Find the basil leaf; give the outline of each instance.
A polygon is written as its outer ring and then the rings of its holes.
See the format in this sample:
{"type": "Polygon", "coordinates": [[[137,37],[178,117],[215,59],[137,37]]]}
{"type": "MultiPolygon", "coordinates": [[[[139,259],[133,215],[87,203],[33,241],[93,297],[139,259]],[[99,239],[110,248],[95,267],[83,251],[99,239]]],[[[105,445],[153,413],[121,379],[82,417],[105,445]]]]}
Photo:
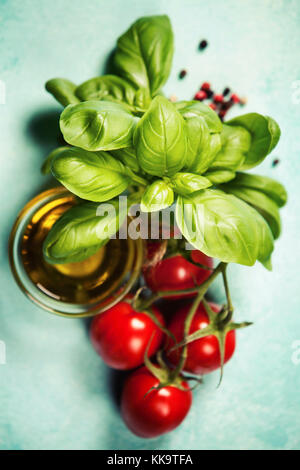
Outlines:
{"type": "Polygon", "coordinates": [[[271,178],[264,176],[246,173],[241,172],[237,172],[235,179],[230,184],[240,187],[245,187],[250,188],[261,191],[272,199],[280,207],[284,206],[287,201],[287,193],[285,189],[282,184],[275,180],[271,178]]]}
{"type": "Polygon", "coordinates": [[[161,96],[156,96],[152,102],[150,107],[138,123],[135,129],[133,140],[139,164],[144,171],[152,175],[161,176],[171,176],[182,169],[185,163],[187,142],[186,137],[185,123],[183,118],[176,110],[173,104],[165,98],[161,96]]]}
{"type": "Polygon", "coordinates": [[[258,233],[259,245],[257,259],[263,264],[266,269],[272,270],[271,255],[274,249],[274,241],[271,230],[268,224],[262,216],[253,208],[253,215],[256,220],[258,233]]]}
{"type": "Polygon", "coordinates": [[[62,146],[64,147],[59,147],[53,150],[46,158],[41,168],[42,173],[46,175],[51,173],[51,168],[52,162],[56,155],[57,155],[63,150],[69,149],[69,147],[67,146],[62,146]]]}
{"type": "Polygon", "coordinates": [[[207,189],[187,197],[178,196],[176,211],[176,220],[179,227],[185,238],[196,248],[209,256],[217,258],[225,262],[234,262],[246,265],[253,265],[258,257],[260,248],[261,238],[261,232],[257,225],[257,217],[254,209],[244,202],[234,196],[230,195],[218,190],[207,189]]]}
{"type": "Polygon", "coordinates": [[[141,88],[136,91],[136,93],[134,103],[136,110],[136,112],[140,112],[144,113],[146,109],[150,106],[151,102],[151,98],[150,93],[148,89],[141,88]]]}
{"type": "Polygon", "coordinates": [[[138,162],[135,151],[133,147],[129,147],[122,149],[114,150],[110,152],[112,156],[117,158],[127,167],[128,167],[135,172],[140,172],[140,168],[138,162]]]}
{"type": "Polygon", "coordinates": [[[210,108],[202,103],[195,101],[184,101],[182,102],[175,103],[175,106],[186,121],[187,137],[188,144],[186,165],[185,166],[187,170],[200,174],[206,171],[214,160],[221,147],[221,142],[219,134],[222,129],[222,124],[216,113],[210,108]]]}
{"type": "Polygon", "coordinates": [[[210,107],[205,104],[198,101],[180,101],[175,103],[175,107],[186,120],[196,117],[204,119],[207,126],[208,126],[210,133],[220,133],[222,130],[222,123],[219,117],[216,112],[211,109],[210,107]]]}
{"type": "Polygon", "coordinates": [[[171,184],[175,192],[182,195],[188,195],[206,188],[213,184],[206,178],[202,176],[190,173],[182,173],[178,172],[171,180],[171,184]]]}
{"type": "Polygon", "coordinates": [[[230,126],[240,126],[247,130],[251,135],[251,144],[250,148],[246,154],[246,158],[240,168],[244,170],[249,169],[261,163],[264,159],[275,147],[280,137],[280,129],[277,123],[272,118],[263,116],[256,113],[250,113],[234,118],[226,123],[230,126]]]}
{"type": "Polygon", "coordinates": [[[187,155],[185,167],[188,169],[193,168],[197,163],[201,155],[201,161],[205,160],[204,159],[201,154],[207,148],[210,144],[210,140],[211,136],[208,128],[203,118],[195,117],[186,118],[187,148],[187,155]]]}
{"type": "MultiPolygon", "coordinates": [[[[76,95],[81,101],[100,100],[110,100],[119,103],[128,104],[130,111],[142,111],[146,109],[147,105],[145,93],[137,90],[128,82],[120,77],[113,75],[105,75],[103,76],[94,78],[85,82],[76,88],[76,95]]],[[[148,105],[150,100],[148,96],[148,105]]]]}
{"type": "Polygon", "coordinates": [[[200,154],[192,166],[189,170],[195,173],[201,174],[205,172],[211,165],[214,161],[217,155],[221,149],[221,138],[219,133],[214,133],[216,134],[211,134],[209,139],[207,145],[205,145],[200,154]]]}
{"type": "Polygon", "coordinates": [[[223,124],[223,128],[221,134],[221,143],[222,147],[220,151],[212,163],[210,168],[224,169],[229,170],[235,170],[239,168],[243,163],[246,157],[246,154],[250,147],[251,143],[251,137],[248,131],[242,127],[238,126],[233,126],[233,127],[223,124]]]}
{"type": "Polygon", "coordinates": [[[164,209],[168,207],[173,204],[174,198],[174,194],[172,188],[168,186],[166,182],[162,180],[154,181],[150,186],[148,186],[143,195],[141,201],[141,210],[145,212],[152,212],[164,209]]]}
{"type": "Polygon", "coordinates": [[[117,41],[117,46],[114,58],[114,65],[118,74],[119,75],[129,81],[137,88],[146,88],[153,95],[161,88],[166,81],[169,75],[171,67],[173,55],[173,33],[169,18],[166,16],[151,16],[138,19],[117,41]]]}
{"type": "Polygon", "coordinates": [[[251,188],[243,187],[229,183],[222,186],[222,190],[234,195],[254,207],[264,218],[268,223],[275,239],[279,237],[281,229],[281,225],[278,207],[275,202],[262,192],[256,190],[251,188]]]}
{"type": "Polygon", "coordinates": [[[98,202],[106,201],[122,193],[128,187],[129,181],[129,177],[123,164],[119,161],[115,159],[109,154],[105,152],[92,153],[78,148],[68,148],[57,154],[53,160],[51,168],[53,175],[69,190],[80,198],[98,202]]]}
{"type": "Polygon", "coordinates": [[[268,153],[270,153],[276,146],[280,138],[281,132],[280,128],[276,121],[272,118],[268,116],[265,116],[265,118],[268,122],[268,128],[271,135],[271,141],[268,153]]]}
{"type": "Polygon", "coordinates": [[[43,246],[44,256],[47,262],[54,264],[61,264],[82,261],[98,251],[102,246],[106,244],[113,235],[118,231],[126,216],[126,211],[122,209],[122,213],[119,213],[119,204],[115,201],[110,201],[109,205],[105,203],[103,209],[99,204],[88,202],[84,202],[73,207],[63,214],[52,227],[45,240],[43,246]],[[98,210],[101,209],[100,215],[98,210]]]}
{"type": "Polygon", "coordinates": [[[53,95],[56,100],[64,106],[71,104],[75,104],[81,102],[75,94],[76,85],[70,81],[66,79],[59,78],[55,78],[50,80],[46,82],[45,87],[47,91],[53,95]]]}
{"type": "Polygon", "coordinates": [[[112,150],[131,146],[133,133],[137,120],[134,116],[129,113],[123,105],[107,101],[87,101],[74,105],[70,105],[62,112],[60,119],[60,127],[65,140],[70,144],[90,151],[101,150],[112,150]]]}
{"type": "Polygon", "coordinates": [[[213,184],[219,184],[227,182],[235,178],[236,173],[234,171],[226,170],[220,170],[214,169],[216,170],[210,170],[210,169],[203,175],[213,184]]]}

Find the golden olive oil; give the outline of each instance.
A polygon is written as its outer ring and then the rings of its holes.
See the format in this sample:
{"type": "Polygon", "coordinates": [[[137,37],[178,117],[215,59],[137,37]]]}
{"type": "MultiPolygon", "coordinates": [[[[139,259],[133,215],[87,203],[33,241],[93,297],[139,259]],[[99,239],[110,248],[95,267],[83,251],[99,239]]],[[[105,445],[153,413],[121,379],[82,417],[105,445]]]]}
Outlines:
{"type": "Polygon", "coordinates": [[[95,254],[82,262],[56,265],[50,264],[45,261],[42,250],[43,243],[49,231],[58,218],[75,203],[74,197],[70,195],[62,195],[61,197],[47,203],[33,215],[24,232],[21,244],[21,255],[23,264],[28,276],[37,288],[52,298],[63,302],[83,304],[94,304],[115,295],[128,274],[135,256],[135,249],[134,242],[129,238],[124,240],[112,239],[95,254]]]}

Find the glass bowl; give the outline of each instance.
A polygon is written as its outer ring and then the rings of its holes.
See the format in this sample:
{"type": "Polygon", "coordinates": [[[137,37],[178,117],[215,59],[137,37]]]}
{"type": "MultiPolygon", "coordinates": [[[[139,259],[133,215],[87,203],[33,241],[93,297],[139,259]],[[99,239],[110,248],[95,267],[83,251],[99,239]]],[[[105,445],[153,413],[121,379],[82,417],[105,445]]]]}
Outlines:
{"type": "Polygon", "coordinates": [[[46,262],[43,257],[42,248],[43,241],[51,227],[63,212],[75,204],[75,197],[63,187],[55,187],[40,194],[27,203],[18,216],[10,234],[9,245],[9,256],[11,268],[16,281],[23,292],[35,303],[47,311],[67,317],[84,317],[93,316],[106,310],[121,300],[132,288],[139,278],[144,256],[144,243],[142,239],[133,240],[129,238],[124,240],[112,239],[94,255],[84,262],[54,265],[46,262]]]}

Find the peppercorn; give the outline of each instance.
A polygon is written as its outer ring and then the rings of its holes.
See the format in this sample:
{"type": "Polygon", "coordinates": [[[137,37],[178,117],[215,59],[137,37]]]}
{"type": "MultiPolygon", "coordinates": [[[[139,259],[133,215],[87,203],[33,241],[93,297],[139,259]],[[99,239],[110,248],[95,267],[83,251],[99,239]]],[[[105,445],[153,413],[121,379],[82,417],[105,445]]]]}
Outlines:
{"type": "Polygon", "coordinates": [[[244,97],[240,99],[240,105],[243,106],[247,104],[247,99],[248,98],[244,97]]]}
{"type": "Polygon", "coordinates": [[[184,69],[180,71],[179,75],[179,79],[183,79],[187,74],[187,71],[184,69]]]}
{"type": "Polygon", "coordinates": [[[232,99],[233,103],[239,103],[240,101],[240,99],[237,94],[232,94],[231,97],[231,101],[232,99]]]}
{"type": "Polygon", "coordinates": [[[201,50],[201,51],[205,49],[208,45],[208,44],[207,40],[203,39],[205,40],[201,40],[199,44],[199,50],[201,50]]]}
{"type": "Polygon", "coordinates": [[[215,94],[217,95],[214,95],[214,102],[217,103],[222,103],[224,98],[223,95],[219,94],[215,94]]]}
{"type": "Polygon", "coordinates": [[[280,161],[277,157],[276,159],[273,160],[272,165],[274,167],[278,165],[280,161]]]}
{"type": "Polygon", "coordinates": [[[210,83],[208,82],[203,82],[200,89],[206,91],[210,90],[210,83]]]}
{"type": "Polygon", "coordinates": [[[221,106],[221,110],[226,111],[227,111],[233,106],[233,102],[230,100],[226,101],[224,101],[221,106]]]}
{"type": "Polygon", "coordinates": [[[203,90],[201,90],[197,92],[194,97],[195,100],[202,101],[207,98],[207,93],[203,90]]]}
{"type": "Polygon", "coordinates": [[[216,104],[214,103],[210,103],[209,106],[211,109],[216,110],[217,108],[216,104]]]}
{"type": "Polygon", "coordinates": [[[223,96],[226,97],[230,92],[230,88],[228,87],[226,87],[223,92],[223,96]]]}

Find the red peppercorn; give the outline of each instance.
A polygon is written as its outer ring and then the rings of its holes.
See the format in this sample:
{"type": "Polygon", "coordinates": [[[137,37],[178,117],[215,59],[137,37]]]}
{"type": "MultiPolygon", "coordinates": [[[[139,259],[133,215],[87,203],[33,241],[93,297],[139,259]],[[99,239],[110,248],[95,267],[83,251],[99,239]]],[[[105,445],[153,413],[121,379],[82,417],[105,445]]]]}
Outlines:
{"type": "Polygon", "coordinates": [[[240,101],[240,97],[239,99],[238,95],[234,94],[231,95],[231,100],[235,103],[239,103],[240,101]]]}
{"type": "Polygon", "coordinates": [[[208,82],[204,82],[203,84],[202,82],[201,89],[202,90],[206,90],[204,91],[210,90],[210,83],[208,82]]]}
{"type": "Polygon", "coordinates": [[[202,101],[207,98],[207,95],[205,91],[201,90],[195,94],[194,98],[195,100],[202,101]]]}
{"type": "Polygon", "coordinates": [[[217,108],[216,104],[214,103],[210,103],[209,106],[211,109],[216,110],[217,108]]]}
{"type": "Polygon", "coordinates": [[[179,74],[179,78],[182,79],[187,75],[187,71],[185,70],[181,70],[181,72],[179,74]]]}
{"type": "Polygon", "coordinates": [[[216,94],[215,96],[214,94],[214,99],[215,103],[222,103],[224,99],[223,95],[221,94],[216,94]]]}

